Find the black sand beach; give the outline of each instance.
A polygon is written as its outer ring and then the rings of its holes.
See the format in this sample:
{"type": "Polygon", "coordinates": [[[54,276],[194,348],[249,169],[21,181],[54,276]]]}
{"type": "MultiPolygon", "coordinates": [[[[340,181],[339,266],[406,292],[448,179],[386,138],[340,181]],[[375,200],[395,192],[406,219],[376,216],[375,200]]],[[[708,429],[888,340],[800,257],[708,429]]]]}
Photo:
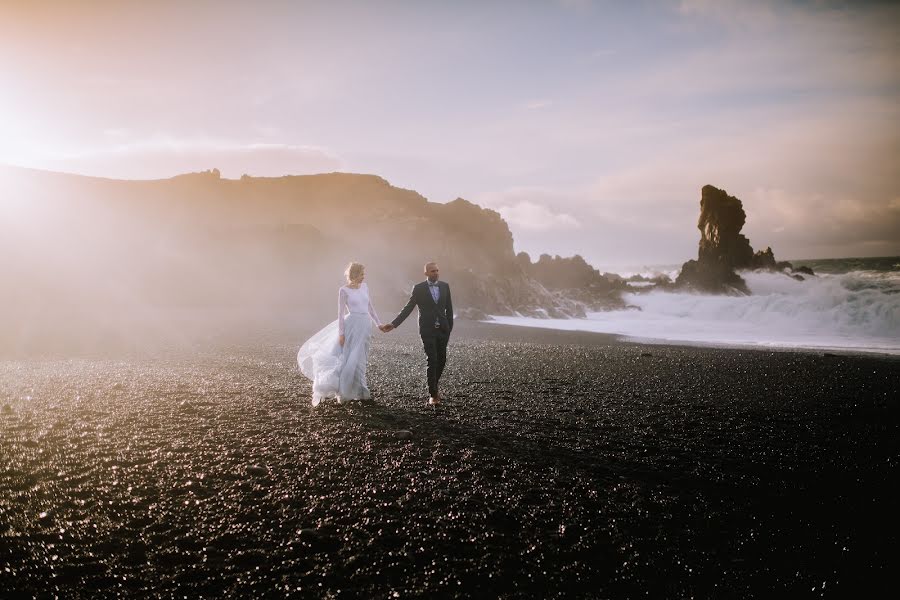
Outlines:
{"type": "Polygon", "coordinates": [[[461,323],[453,336],[444,387],[448,400],[439,410],[425,406],[421,352],[412,327],[375,339],[369,371],[374,403],[309,407],[310,385],[295,368],[296,347],[312,329],[176,353],[99,358],[6,360],[0,366],[0,596],[77,597],[421,597],[586,598],[861,597],[893,587],[900,500],[900,361],[888,358],[629,344],[605,336],[461,323]]]}

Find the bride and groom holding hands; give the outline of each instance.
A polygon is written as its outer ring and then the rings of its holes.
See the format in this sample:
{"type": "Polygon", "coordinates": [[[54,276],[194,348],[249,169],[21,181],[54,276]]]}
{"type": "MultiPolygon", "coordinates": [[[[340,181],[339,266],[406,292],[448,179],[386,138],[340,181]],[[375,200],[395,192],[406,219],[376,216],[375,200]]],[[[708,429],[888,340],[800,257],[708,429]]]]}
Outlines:
{"type": "Polygon", "coordinates": [[[419,331],[427,364],[426,371],[430,405],[440,405],[439,381],[445,366],[449,339],[453,326],[453,310],[449,284],[439,280],[439,267],[434,261],[424,266],[426,279],[413,287],[408,302],[394,319],[386,324],[381,322],[370,299],[365,277],[365,266],[352,261],[345,272],[347,283],[338,290],[338,319],[325,327],[304,343],[298,353],[298,362],[301,372],[313,382],[312,405],[317,406],[323,399],[334,396],[340,402],[371,399],[371,394],[367,386],[366,369],[371,337],[373,332],[372,321],[382,332],[387,333],[398,327],[411,313],[414,308],[418,308],[419,331]]]}

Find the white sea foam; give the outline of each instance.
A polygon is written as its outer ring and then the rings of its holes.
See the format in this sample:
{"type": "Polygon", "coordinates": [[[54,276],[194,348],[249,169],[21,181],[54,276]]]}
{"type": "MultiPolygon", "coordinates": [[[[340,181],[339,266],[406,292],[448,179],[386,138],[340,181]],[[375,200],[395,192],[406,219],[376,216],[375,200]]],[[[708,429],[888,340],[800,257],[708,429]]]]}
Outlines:
{"type": "Polygon", "coordinates": [[[613,272],[626,279],[635,276],[640,276],[649,279],[665,276],[673,280],[676,278],[682,265],[668,264],[665,265],[652,265],[630,266],[601,268],[597,269],[601,272],[613,272]]]}
{"type": "Polygon", "coordinates": [[[642,341],[676,341],[729,346],[835,349],[900,354],[900,272],[856,271],[837,275],[823,275],[799,281],[778,273],[741,273],[753,294],[749,296],[720,296],[656,291],[623,295],[627,303],[640,309],[590,313],[587,319],[535,319],[519,317],[494,317],[495,322],[535,327],[612,333],[642,341]]]}

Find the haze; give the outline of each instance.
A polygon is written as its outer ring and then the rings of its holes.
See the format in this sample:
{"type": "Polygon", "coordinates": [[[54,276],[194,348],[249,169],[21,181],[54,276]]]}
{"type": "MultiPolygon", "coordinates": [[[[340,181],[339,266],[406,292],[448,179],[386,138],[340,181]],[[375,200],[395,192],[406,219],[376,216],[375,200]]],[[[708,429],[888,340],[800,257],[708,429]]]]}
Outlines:
{"type": "Polygon", "coordinates": [[[216,167],[224,176],[302,174],[338,171],[376,174],[440,203],[461,197],[498,210],[510,224],[517,251],[568,255],[579,253],[596,266],[680,262],[696,254],[699,189],[709,182],[743,199],[749,217],[745,232],[756,247],[772,246],[784,258],[900,254],[900,102],[900,7],[890,2],[597,2],[572,0],[555,2],[2,2],[0,21],[0,163],[117,178],[159,178],[216,167]]]}

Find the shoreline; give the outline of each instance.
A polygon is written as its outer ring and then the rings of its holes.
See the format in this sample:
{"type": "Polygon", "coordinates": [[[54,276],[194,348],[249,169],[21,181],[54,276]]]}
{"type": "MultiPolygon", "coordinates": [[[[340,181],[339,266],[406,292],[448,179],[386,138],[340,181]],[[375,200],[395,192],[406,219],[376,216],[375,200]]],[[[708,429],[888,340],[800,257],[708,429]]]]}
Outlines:
{"type": "MultiPolygon", "coordinates": [[[[565,329],[553,327],[542,327],[538,325],[543,319],[533,318],[534,325],[526,324],[507,323],[491,320],[477,321],[482,324],[503,327],[509,327],[535,331],[554,331],[564,333],[572,333],[609,336],[622,343],[651,346],[683,346],[697,348],[707,348],[723,350],[753,350],[779,352],[798,352],[855,356],[879,357],[900,360],[900,348],[893,349],[866,348],[838,346],[789,345],[785,344],[777,345],[703,341],[646,337],[584,329],[565,329]]],[[[569,319],[575,321],[580,319],[569,319]]]]}

